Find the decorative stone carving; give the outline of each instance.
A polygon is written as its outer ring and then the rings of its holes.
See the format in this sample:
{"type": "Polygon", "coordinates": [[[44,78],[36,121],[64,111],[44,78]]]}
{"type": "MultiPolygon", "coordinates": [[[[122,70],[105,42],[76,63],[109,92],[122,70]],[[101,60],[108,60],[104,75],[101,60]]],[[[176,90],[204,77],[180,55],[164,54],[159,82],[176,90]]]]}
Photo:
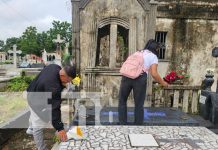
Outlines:
{"type": "Polygon", "coordinates": [[[156,10],[156,4],[152,1],[150,4],[150,0],[89,0],[72,0],[73,14],[73,53],[75,53],[77,65],[81,71],[83,78],[84,76],[83,82],[84,88],[91,90],[96,89],[96,83],[104,81],[101,86],[108,90],[108,94],[113,95],[113,99],[116,98],[117,91],[119,91],[119,86],[120,79],[119,68],[126,57],[123,51],[123,45],[124,45],[129,55],[139,49],[143,48],[148,39],[154,37],[156,10]],[[119,40],[119,32],[123,32],[121,36],[125,42],[122,44],[119,40]],[[109,32],[102,36],[103,31],[109,32]],[[116,86],[113,85],[116,80],[116,86]]]}

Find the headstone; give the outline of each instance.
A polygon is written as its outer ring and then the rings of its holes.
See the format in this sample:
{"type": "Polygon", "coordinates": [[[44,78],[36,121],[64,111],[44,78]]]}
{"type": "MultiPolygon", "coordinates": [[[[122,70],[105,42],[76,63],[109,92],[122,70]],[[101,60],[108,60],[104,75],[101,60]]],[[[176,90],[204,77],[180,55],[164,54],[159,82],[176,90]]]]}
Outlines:
{"type": "Polygon", "coordinates": [[[2,68],[0,68],[0,76],[6,76],[6,69],[2,68]]]}
{"type": "Polygon", "coordinates": [[[47,53],[45,49],[44,48],[42,55],[42,59],[44,64],[46,65],[47,63],[47,53]]]}
{"type": "Polygon", "coordinates": [[[6,53],[4,52],[0,52],[0,62],[5,62],[7,60],[6,57],[6,53]]]}
{"type": "Polygon", "coordinates": [[[57,44],[57,51],[61,51],[61,49],[60,44],[65,42],[66,41],[62,40],[60,34],[57,34],[57,39],[53,39],[52,41],[57,44]]]}
{"type": "Polygon", "coordinates": [[[21,54],[23,52],[21,50],[17,50],[17,48],[16,44],[14,45],[13,46],[13,50],[9,50],[8,52],[9,54],[13,54],[13,60],[14,68],[17,68],[17,54],[21,54]]]}
{"type": "Polygon", "coordinates": [[[60,34],[57,34],[57,39],[53,39],[53,42],[57,44],[57,48],[56,51],[57,55],[55,60],[55,64],[59,65],[60,67],[61,65],[61,57],[62,55],[61,48],[60,44],[65,42],[66,41],[62,40],[60,34]]]}
{"type": "Polygon", "coordinates": [[[65,44],[65,48],[64,52],[65,54],[69,54],[69,42],[68,42],[66,43],[65,44]]]}

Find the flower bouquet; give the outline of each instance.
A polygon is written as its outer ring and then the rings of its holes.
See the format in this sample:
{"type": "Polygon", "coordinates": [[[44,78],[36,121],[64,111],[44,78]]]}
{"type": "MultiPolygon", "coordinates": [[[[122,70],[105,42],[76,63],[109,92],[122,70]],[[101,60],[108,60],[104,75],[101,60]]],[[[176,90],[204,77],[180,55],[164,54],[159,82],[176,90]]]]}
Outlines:
{"type": "Polygon", "coordinates": [[[166,75],[163,79],[168,83],[171,84],[177,81],[181,82],[180,83],[186,79],[190,77],[190,75],[186,74],[184,70],[180,70],[176,71],[172,71],[166,75]]]}

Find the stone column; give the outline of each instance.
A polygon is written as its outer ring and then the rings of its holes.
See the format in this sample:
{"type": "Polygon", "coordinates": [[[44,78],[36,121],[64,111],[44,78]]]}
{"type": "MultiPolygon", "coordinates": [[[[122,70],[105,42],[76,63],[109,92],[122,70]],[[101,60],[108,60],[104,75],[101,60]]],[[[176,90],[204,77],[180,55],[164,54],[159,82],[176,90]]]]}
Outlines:
{"type": "Polygon", "coordinates": [[[86,79],[87,85],[87,89],[89,92],[89,90],[91,86],[90,80],[91,76],[91,74],[89,72],[87,75],[87,81],[86,79]]]}
{"type": "Polygon", "coordinates": [[[91,68],[95,67],[96,57],[96,52],[97,42],[97,38],[96,40],[97,35],[95,34],[97,34],[96,30],[97,32],[96,20],[94,19],[91,23],[90,27],[89,31],[90,30],[89,34],[90,38],[89,48],[88,52],[89,50],[88,56],[89,54],[88,64],[89,69],[91,66],[91,68]]]}
{"type": "Polygon", "coordinates": [[[144,35],[145,33],[144,38],[144,43],[146,43],[148,39],[148,22],[149,14],[146,14],[144,17],[144,35]]]}
{"type": "Polygon", "coordinates": [[[80,58],[81,60],[80,55],[80,9],[79,11],[80,0],[71,0],[72,4],[72,53],[74,56],[74,62],[76,65],[77,70],[80,71],[80,58]]]}
{"type": "Polygon", "coordinates": [[[117,48],[116,50],[117,42],[117,24],[111,24],[110,31],[110,58],[109,67],[111,68],[115,68],[116,64],[116,52],[117,48]]]}
{"type": "Polygon", "coordinates": [[[129,40],[129,54],[131,54],[136,51],[137,47],[136,45],[137,31],[136,27],[137,25],[137,21],[136,17],[131,17],[130,20],[130,25],[129,40]]]}
{"type": "Polygon", "coordinates": [[[86,85],[87,91],[92,91],[92,92],[96,91],[96,74],[94,73],[89,73],[87,74],[87,78],[86,85]]]}
{"type": "Polygon", "coordinates": [[[6,54],[4,54],[3,57],[3,62],[7,61],[6,60],[6,54]]]}
{"type": "MultiPolygon", "coordinates": [[[[90,40],[88,54],[89,59],[88,60],[88,68],[93,68],[95,67],[96,57],[97,40],[96,38],[97,36],[97,32],[96,32],[97,30],[96,19],[93,19],[91,22],[89,30],[89,36],[90,40]]],[[[87,90],[90,91],[95,91],[96,89],[96,78],[95,73],[88,73],[87,78],[87,90]]]]}
{"type": "Polygon", "coordinates": [[[153,38],[155,38],[156,22],[157,10],[157,5],[158,3],[152,0],[151,0],[150,5],[149,17],[148,21],[149,19],[148,23],[148,27],[147,32],[148,30],[147,35],[147,40],[153,38]]]}
{"type": "Polygon", "coordinates": [[[143,49],[145,45],[145,39],[144,41],[145,35],[145,23],[144,16],[143,13],[139,19],[138,28],[137,32],[138,36],[137,37],[137,41],[138,49],[143,49]]]}
{"type": "MultiPolygon", "coordinates": [[[[150,8],[149,15],[147,21],[148,22],[147,26],[148,24],[147,29],[147,39],[146,41],[152,38],[154,39],[155,37],[156,23],[157,9],[157,5],[158,3],[153,0],[151,0],[150,3],[150,8]]],[[[146,95],[147,101],[151,102],[152,98],[152,93],[153,79],[149,73],[147,81],[147,91],[146,95]]]]}

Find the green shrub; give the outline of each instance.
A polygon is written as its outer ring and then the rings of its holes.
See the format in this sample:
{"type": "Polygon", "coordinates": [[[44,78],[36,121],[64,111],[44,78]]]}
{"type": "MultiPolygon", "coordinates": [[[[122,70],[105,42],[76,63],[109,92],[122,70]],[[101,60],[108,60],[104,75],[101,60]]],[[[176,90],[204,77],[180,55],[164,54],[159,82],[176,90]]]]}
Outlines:
{"type": "Polygon", "coordinates": [[[4,61],[6,62],[0,62],[0,65],[9,64],[14,64],[9,60],[4,61]]]}
{"type": "Polygon", "coordinates": [[[10,91],[17,92],[26,90],[26,89],[34,78],[36,77],[34,76],[23,76],[21,77],[17,77],[9,81],[8,85],[7,86],[6,91],[10,91]]]}

